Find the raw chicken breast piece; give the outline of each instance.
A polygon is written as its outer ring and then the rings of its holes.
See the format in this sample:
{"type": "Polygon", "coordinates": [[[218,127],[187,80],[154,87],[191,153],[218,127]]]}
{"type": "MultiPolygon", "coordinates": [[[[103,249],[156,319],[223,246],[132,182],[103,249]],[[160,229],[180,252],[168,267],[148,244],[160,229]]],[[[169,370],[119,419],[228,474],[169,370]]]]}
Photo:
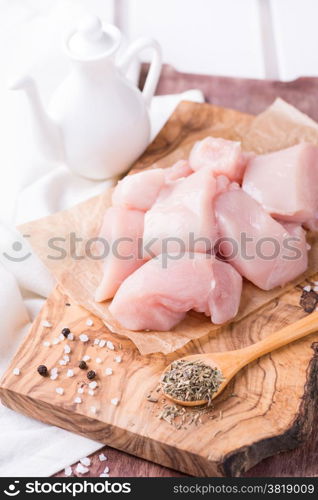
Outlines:
{"type": "Polygon", "coordinates": [[[165,176],[164,169],[156,169],[147,170],[131,175],[129,175],[120,180],[114,190],[112,197],[112,206],[121,206],[130,209],[134,209],[144,211],[149,210],[155,201],[159,193],[165,182],[165,176]]]}
{"type": "Polygon", "coordinates": [[[243,190],[256,200],[273,216],[283,220],[301,223],[313,230],[318,230],[318,148],[312,144],[302,143],[295,146],[279,151],[263,155],[256,156],[249,161],[243,180],[243,190]]]}
{"type": "Polygon", "coordinates": [[[223,192],[227,191],[229,189],[235,189],[236,187],[240,187],[239,185],[234,182],[232,184],[227,177],[223,175],[221,175],[216,177],[216,191],[215,196],[222,193],[223,192]]]}
{"type": "Polygon", "coordinates": [[[189,165],[188,161],[184,160],[180,160],[172,166],[164,169],[160,168],[150,169],[127,176],[120,180],[114,190],[112,197],[112,205],[126,207],[124,208],[146,211],[150,209],[156,200],[160,191],[165,185],[177,179],[186,177],[193,172],[189,165]]]}
{"type": "Polygon", "coordinates": [[[103,265],[103,277],[101,282],[95,293],[95,301],[100,302],[112,298],[120,285],[128,276],[145,262],[139,256],[143,232],[144,224],[144,213],[136,210],[130,210],[120,207],[110,207],[106,211],[99,237],[107,242],[109,246],[109,250],[103,265]]]}
{"type": "Polygon", "coordinates": [[[230,180],[240,182],[242,179],[246,165],[247,157],[241,150],[241,146],[240,142],[226,140],[222,138],[208,137],[200,141],[196,142],[190,153],[189,160],[190,167],[195,171],[205,167],[209,167],[215,175],[226,175],[230,180]]]}
{"type": "Polygon", "coordinates": [[[186,160],[179,160],[171,167],[164,169],[165,176],[166,182],[177,180],[177,179],[186,177],[193,173],[193,171],[190,166],[188,161],[186,160]]]}
{"type": "Polygon", "coordinates": [[[216,199],[215,206],[216,216],[220,233],[219,249],[221,254],[235,267],[240,274],[262,289],[269,290],[277,286],[282,286],[295,278],[306,270],[308,262],[306,237],[305,232],[300,225],[287,223],[283,225],[274,219],[264,210],[262,206],[241,189],[232,189],[222,194],[216,199]]]}
{"type": "Polygon", "coordinates": [[[183,319],[188,311],[192,309],[210,316],[212,322],[220,324],[233,318],[237,313],[239,306],[242,288],[242,278],[231,265],[218,260],[213,256],[200,253],[186,253],[182,258],[177,254],[163,254],[147,262],[124,281],[117,292],[110,306],[109,310],[116,320],[124,327],[131,330],[151,330],[168,331],[183,319]]]}
{"type": "Polygon", "coordinates": [[[211,250],[217,237],[217,229],[213,209],[213,200],[217,187],[216,179],[208,169],[202,169],[187,177],[174,182],[162,189],[157,200],[150,210],[145,214],[144,243],[145,256],[151,258],[162,253],[181,252],[187,251],[206,252],[211,250]]]}

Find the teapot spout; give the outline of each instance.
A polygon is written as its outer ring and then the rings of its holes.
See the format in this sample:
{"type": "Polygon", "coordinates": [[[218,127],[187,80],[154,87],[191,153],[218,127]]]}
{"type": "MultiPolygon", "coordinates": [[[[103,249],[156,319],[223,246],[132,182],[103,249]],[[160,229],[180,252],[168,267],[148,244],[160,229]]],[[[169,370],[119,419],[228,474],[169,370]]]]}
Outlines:
{"type": "Polygon", "coordinates": [[[64,151],[61,131],[58,125],[48,114],[45,109],[39,94],[35,81],[29,76],[24,76],[8,83],[11,90],[24,90],[28,99],[31,108],[34,127],[35,137],[37,141],[37,144],[45,157],[49,160],[59,162],[63,161],[64,157],[64,151]]]}

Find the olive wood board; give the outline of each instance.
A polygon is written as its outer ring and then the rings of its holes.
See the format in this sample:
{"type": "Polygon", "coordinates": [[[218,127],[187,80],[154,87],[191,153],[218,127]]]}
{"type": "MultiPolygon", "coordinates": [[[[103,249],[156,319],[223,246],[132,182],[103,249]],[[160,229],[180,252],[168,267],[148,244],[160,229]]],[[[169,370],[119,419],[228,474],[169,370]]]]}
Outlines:
{"type": "Polygon", "coordinates": [[[224,326],[216,336],[207,336],[192,342],[172,355],[156,354],[141,356],[131,340],[111,333],[99,319],[74,303],[57,287],[45,304],[1,382],[0,395],[3,404],[26,415],[80,434],[123,451],[196,476],[238,476],[264,458],[281,451],[294,448],[304,441],[311,431],[316,400],[318,363],[317,358],[318,334],[311,335],[260,359],[242,370],[198,425],[193,423],[179,429],[158,418],[163,406],[162,395],[156,392],[161,371],[172,360],[185,354],[236,349],[252,343],[306,314],[299,305],[300,289],[294,288],[236,324],[224,326]],[[77,366],[85,354],[89,355],[88,368],[96,371],[98,386],[93,396],[88,394],[86,373],[77,366]],[[65,340],[45,348],[42,343],[57,338],[65,325],[74,333],[74,340],[65,340]],[[59,378],[54,381],[37,373],[37,366],[59,367],[59,378]],[[93,344],[96,337],[111,340],[115,347],[114,351],[93,344]],[[68,366],[59,366],[59,360],[63,358],[65,343],[72,347],[68,366]],[[87,344],[80,341],[79,335],[85,331],[89,337],[87,344]],[[158,403],[147,401],[149,393],[159,399],[158,403]],[[54,326],[48,329],[41,324],[46,319],[54,326]],[[113,374],[107,377],[104,373],[107,367],[113,368],[113,374]],[[74,369],[74,377],[69,378],[65,375],[69,369],[74,369]],[[84,383],[85,394],[78,394],[77,390],[84,383]],[[64,388],[64,394],[60,395],[54,390],[58,387],[64,388]],[[117,407],[110,402],[114,397],[120,400],[117,407]],[[93,327],[85,325],[89,318],[93,319],[93,327]],[[14,367],[22,371],[19,376],[13,374],[14,367]],[[76,397],[82,397],[82,404],[73,402],[76,397]],[[113,358],[119,355],[123,358],[120,364],[113,358]],[[96,407],[96,414],[92,414],[91,407],[96,407]],[[101,358],[103,363],[97,363],[96,358],[101,358]]]}
{"type": "MultiPolygon", "coordinates": [[[[72,294],[58,287],[49,298],[1,382],[0,395],[3,403],[11,408],[43,421],[78,433],[132,454],[193,475],[204,476],[237,476],[268,456],[297,446],[307,438],[312,428],[317,386],[317,335],[312,335],[261,359],[243,370],[229,386],[209,413],[202,416],[202,423],[193,423],[179,429],[158,417],[164,403],[160,395],[158,404],[147,401],[147,394],[155,392],[162,369],[174,359],[185,354],[235,349],[249,345],[279,328],[300,318],[305,314],[299,306],[300,290],[291,284],[285,289],[264,294],[257,290],[250,293],[250,314],[241,315],[236,322],[214,330],[211,336],[211,326],[194,337],[190,331],[187,344],[170,354],[154,353],[142,356],[133,342],[127,336],[111,333],[100,317],[95,316],[79,305],[74,296],[82,290],[83,273],[70,267],[60,272],[59,281],[72,274],[72,294]],[[86,381],[86,373],[77,367],[84,354],[90,355],[89,368],[96,370],[98,387],[93,395],[77,393],[78,387],[86,381]],[[42,342],[52,342],[66,325],[74,332],[76,339],[45,347],[42,342]],[[60,376],[54,381],[36,374],[39,364],[60,368],[60,376]],[[116,352],[93,345],[95,338],[111,340],[116,347],[116,352]],[[59,366],[65,342],[71,346],[70,363],[66,366],[59,366]],[[88,343],[81,342],[78,335],[87,331],[90,338],[88,343]],[[53,328],[42,327],[42,320],[52,321],[53,328]],[[114,370],[110,377],[103,373],[108,366],[114,370]],[[86,324],[87,318],[93,318],[94,325],[89,328],[86,324]],[[70,368],[74,370],[74,377],[69,378],[65,375],[70,368]],[[122,362],[116,363],[113,356],[121,354],[122,362]],[[64,394],[60,395],[54,390],[58,387],[64,388],[64,394]],[[17,367],[22,371],[18,377],[12,373],[17,367]],[[111,403],[112,398],[119,398],[118,407],[111,403]],[[76,397],[82,397],[82,403],[73,402],[76,397]],[[91,407],[96,407],[96,414],[92,413],[91,407]]],[[[147,167],[154,161],[162,167],[186,152],[195,140],[209,133],[233,139],[242,138],[246,149],[254,149],[260,152],[285,146],[303,139],[318,143],[318,133],[312,123],[303,123],[299,116],[287,117],[275,109],[257,119],[260,127],[249,130],[253,117],[203,104],[182,103],[142,158],[135,165],[136,169],[147,167]],[[264,134],[264,122],[269,131],[264,134]]],[[[74,222],[74,212],[66,212],[23,226],[39,234],[61,226],[65,217],[74,222]]],[[[317,272],[317,239],[312,244],[311,261],[306,278],[317,272]]],[[[90,200],[79,206],[79,214],[96,214],[96,201],[90,200]]]]}

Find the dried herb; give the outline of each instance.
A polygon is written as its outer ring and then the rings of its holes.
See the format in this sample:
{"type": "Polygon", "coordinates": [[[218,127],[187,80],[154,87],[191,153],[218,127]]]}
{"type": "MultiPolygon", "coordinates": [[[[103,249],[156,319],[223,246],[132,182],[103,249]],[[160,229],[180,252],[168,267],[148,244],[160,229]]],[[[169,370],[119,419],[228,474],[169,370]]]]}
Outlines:
{"type": "Polygon", "coordinates": [[[89,380],[93,380],[96,376],[96,372],[92,370],[90,370],[89,372],[88,370],[87,377],[89,380]]]}
{"type": "Polygon", "coordinates": [[[173,362],[169,371],[164,372],[162,379],[163,392],[175,399],[181,401],[195,401],[206,400],[209,406],[212,400],[213,394],[217,392],[220,385],[223,379],[221,372],[217,368],[213,368],[199,361],[188,361],[180,359],[173,362]]]}
{"type": "Polygon", "coordinates": [[[304,310],[305,312],[310,313],[314,311],[315,310],[318,303],[318,294],[313,290],[308,291],[304,290],[303,289],[300,299],[300,305],[304,310]]]}
{"type": "Polygon", "coordinates": [[[41,365],[39,366],[38,366],[37,370],[40,375],[44,377],[48,376],[48,370],[46,366],[45,365],[41,365]]]}
{"type": "Polygon", "coordinates": [[[178,417],[183,416],[186,412],[185,408],[179,407],[175,405],[169,405],[165,404],[161,412],[158,416],[158,418],[164,420],[170,424],[172,424],[174,420],[178,417]]]}
{"type": "Polygon", "coordinates": [[[148,402],[157,403],[158,403],[159,399],[158,401],[158,398],[155,398],[151,396],[148,396],[147,399],[148,402]]]}
{"type": "Polygon", "coordinates": [[[81,360],[78,366],[79,366],[80,369],[84,370],[88,368],[87,363],[83,360],[81,360]]]}
{"type": "Polygon", "coordinates": [[[197,426],[202,424],[202,416],[207,414],[207,418],[211,419],[215,419],[217,417],[215,415],[211,415],[212,410],[212,406],[201,408],[203,407],[196,407],[188,408],[182,407],[178,405],[171,405],[165,404],[160,413],[156,416],[161,420],[163,420],[173,426],[178,430],[183,428],[187,430],[188,426],[194,425],[197,426]]]}

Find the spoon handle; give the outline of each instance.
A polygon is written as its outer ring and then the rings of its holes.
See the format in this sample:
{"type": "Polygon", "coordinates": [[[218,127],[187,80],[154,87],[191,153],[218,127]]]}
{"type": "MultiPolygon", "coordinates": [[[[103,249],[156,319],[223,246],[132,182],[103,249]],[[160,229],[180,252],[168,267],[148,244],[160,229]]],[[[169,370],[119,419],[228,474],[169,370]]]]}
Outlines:
{"type": "Polygon", "coordinates": [[[314,332],[318,331],[318,311],[316,311],[290,325],[287,326],[256,343],[249,346],[241,350],[245,365],[264,355],[273,351],[292,342],[302,338],[314,332]]]}

